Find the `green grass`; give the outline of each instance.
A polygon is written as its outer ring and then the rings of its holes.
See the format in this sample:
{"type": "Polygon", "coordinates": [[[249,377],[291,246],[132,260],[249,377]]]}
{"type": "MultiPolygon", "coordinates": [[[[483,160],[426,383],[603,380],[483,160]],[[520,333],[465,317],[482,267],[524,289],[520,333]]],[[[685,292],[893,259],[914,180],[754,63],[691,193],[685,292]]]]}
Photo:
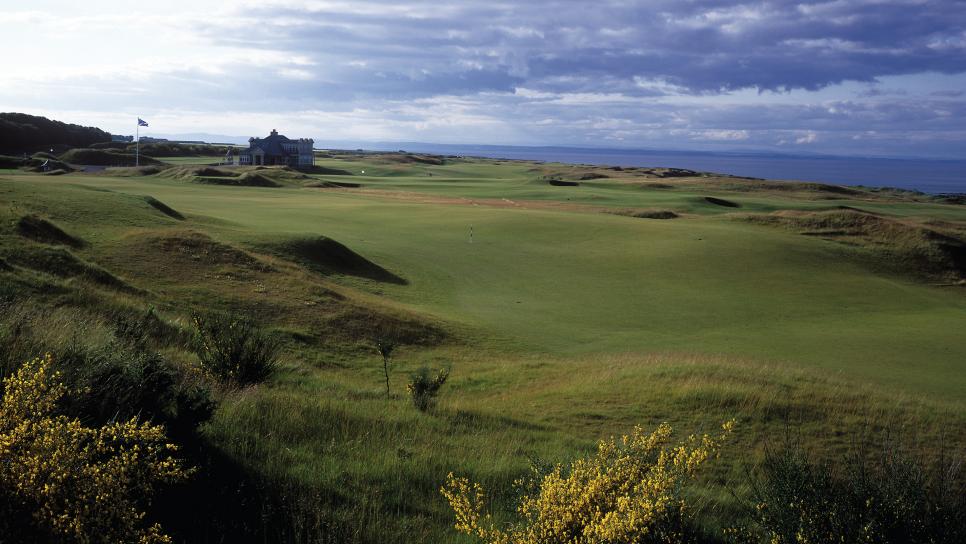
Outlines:
{"type": "MultiPolygon", "coordinates": [[[[85,185],[132,194],[149,194],[183,214],[219,220],[219,235],[238,244],[291,239],[310,234],[331,237],[408,281],[408,285],[346,283],[387,295],[416,310],[465,327],[497,349],[558,354],[642,351],[667,351],[733,355],[797,366],[804,365],[861,379],[954,398],[966,396],[966,378],[949,376],[965,358],[966,350],[956,341],[966,322],[966,302],[959,291],[925,285],[914,280],[872,273],[840,244],[712,216],[656,221],[593,213],[410,202],[358,192],[297,189],[204,187],[154,179],[84,178],[85,185]],[[474,243],[468,242],[470,224],[474,230],[474,243]]],[[[102,230],[103,222],[92,215],[91,231],[102,230]]]]}
{"type": "Polygon", "coordinates": [[[162,162],[178,165],[212,165],[221,163],[224,159],[224,156],[216,155],[211,156],[193,156],[171,157],[164,157],[162,162]]]}
{"type": "MultiPolygon", "coordinates": [[[[354,173],[293,178],[283,187],[210,186],[164,176],[2,175],[0,184],[0,258],[19,267],[0,273],[12,291],[41,280],[57,288],[32,295],[43,304],[156,305],[175,321],[198,308],[244,308],[290,339],[282,370],[271,383],[226,397],[206,432],[209,440],[238,463],[275,481],[295,481],[320,491],[320,504],[339,525],[357,528],[346,541],[461,541],[450,529],[450,514],[436,490],[450,469],[498,490],[497,505],[509,504],[509,484],[526,469],[528,456],[560,461],[590,449],[596,439],[667,420],[686,432],[709,430],[726,418],[739,417],[738,441],[714,471],[711,482],[738,474],[746,452],[791,423],[815,447],[835,451],[848,445],[850,433],[894,422],[919,429],[915,440],[926,445],[945,429],[961,445],[966,417],[966,292],[952,282],[897,268],[863,240],[813,236],[741,219],[737,216],[781,210],[818,211],[847,206],[878,213],[904,225],[936,224],[946,235],[964,231],[966,209],[914,197],[735,187],[733,179],[655,179],[624,172],[566,187],[550,186],[542,176],[578,179],[585,170],[553,165],[467,160],[435,165],[398,162],[399,156],[355,155],[317,160],[319,165],[354,173]],[[71,254],[144,292],[123,292],[80,278],[66,278],[16,265],[45,245],[15,234],[14,223],[28,213],[44,218],[87,244],[71,254]],[[304,254],[287,256],[284,249],[324,235],[404,281],[381,281],[329,266],[303,268],[304,254]],[[419,414],[403,395],[406,375],[423,365],[453,368],[435,413],[419,414]],[[414,342],[398,352],[392,378],[393,400],[381,398],[381,361],[367,341],[374,328],[402,327],[414,342]],[[656,220],[601,212],[644,209],[674,210],[676,219],[656,220]],[[301,188],[314,180],[360,183],[361,189],[301,188]],[[739,203],[740,209],[716,206],[707,195],[739,203]]],[[[731,508],[726,492],[711,485],[700,496],[731,508]]],[[[184,365],[197,364],[190,353],[171,348],[169,355],[184,365]]],[[[193,157],[165,160],[179,165],[217,162],[193,157]]]]}

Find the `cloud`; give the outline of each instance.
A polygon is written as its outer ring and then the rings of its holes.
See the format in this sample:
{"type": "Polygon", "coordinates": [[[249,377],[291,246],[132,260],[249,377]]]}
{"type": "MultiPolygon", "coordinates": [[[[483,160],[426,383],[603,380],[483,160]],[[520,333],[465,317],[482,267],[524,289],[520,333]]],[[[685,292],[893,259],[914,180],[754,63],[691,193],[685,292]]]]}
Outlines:
{"type": "Polygon", "coordinates": [[[668,87],[695,93],[751,88],[763,90],[816,89],[849,80],[871,81],[883,76],[921,72],[962,73],[966,68],[966,3],[893,0],[873,0],[818,2],[769,1],[749,3],[732,0],[684,2],[661,0],[645,3],[599,0],[591,10],[577,1],[549,1],[522,3],[463,2],[441,9],[436,2],[414,2],[402,7],[393,2],[260,3],[240,11],[234,16],[259,23],[245,33],[229,32],[216,22],[198,26],[213,40],[234,45],[274,48],[324,59],[335,56],[365,59],[368,69],[394,79],[424,81],[413,75],[427,69],[435,76],[418,88],[425,93],[467,90],[459,82],[468,79],[481,90],[506,90],[516,83],[541,92],[586,92],[602,87],[632,94],[649,88],[639,82],[657,81],[668,87]],[[483,78],[469,76],[477,70],[489,74],[483,78]]]}
{"type": "Polygon", "coordinates": [[[106,124],[134,114],[152,114],[178,130],[250,134],[288,124],[317,137],[539,144],[659,146],[718,149],[769,149],[782,142],[820,152],[959,154],[966,127],[966,1],[888,0],[811,1],[653,0],[649,2],[553,0],[527,2],[339,0],[261,0],[214,6],[202,0],[182,0],[178,8],[145,3],[119,14],[110,2],[73,3],[38,0],[37,7],[3,14],[9,24],[0,38],[4,50],[31,50],[31,57],[8,67],[0,84],[0,111],[98,112],[106,124]]]}
{"type": "Polygon", "coordinates": [[[705,130],[695,131],[691,133],[691,138],[698,140],[725,141],[736,141],[747,140],[749,137],[749,132],[746,130],[732,130],[706,129],[705,130]]]}
{"type": "Polygon", "coordinates": [[[808,131],[803,135],[795,139],[795,144],[810,144],[815,143],[818,139],[818,134],[813,131],[808,131]]]}

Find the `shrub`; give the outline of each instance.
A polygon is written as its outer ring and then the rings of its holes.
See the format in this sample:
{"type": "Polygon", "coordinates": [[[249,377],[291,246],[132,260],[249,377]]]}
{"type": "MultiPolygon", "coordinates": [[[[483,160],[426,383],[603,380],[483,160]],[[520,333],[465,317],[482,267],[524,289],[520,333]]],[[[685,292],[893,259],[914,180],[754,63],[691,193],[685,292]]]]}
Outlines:
{"type": "Polygon", "coordinates": [[[81,414],[97,422],[104,422],[132,417],[165,424],[170,434],[180,439],[190,436],[200,424],[211,418],[215,404],[208,389],[200,384],[186,382],[159,353],[129,352],[112,353],[109,349],[98,352],[78,354],[67,352],[65,356],[76,359],[64,364],[71,381],[82,393],[71,396],[67,405],[72,413],[81,414]]]}
{"type": "Polygon", "coordinates": [[[892,441],[877,448],[875,452],[854,451],[837,463],[815,461],[799,446],[787,441],[781,449],[768,451],[756,473],[749,473],[753,502],[748,509],[756,527],[734,530],[741,542],[760,540],[776,544],[803,544],[827,542],[937,544],[966,542],[966,487],[959,471],[960,464],[941,456],[931,463],[922,458],[914,458],[892,441]]]}
{"type": "Polygon", "coordinates": [[[275,370],[280,350],[280,343],[249,320],[232,314],[211,313],[206,315],[195,315],[193,319],[197,329],[196,351],[204,370],[226,384],[242,386],[263,382],[275,370]]]}
{"type": "Polygon", "coordinates": [[[638,426],[631,435],[599,442],[596,455],[575,460],[566,467],[558,464],[547,473],[537,473],[531,478],[517,481],[523,492],[517,511],[522,517],[504,528],[497,526],[490,515],[484,512],[484,492],[481,486],[449,474],[441,491],[455,511],[457,530],[492,544],[570,544],[680,542],[686,539],[688,507],[681,495],[682,486],[694,477],[699,467],[718,453],[721,441],[732,431],[733,422],[726,422],[721,437],[715,438],[705,435],[700,439],[693,436],[676,446],[670,447],[671,427],[665,423],[648,435],[638,426]]]}
{"type": "Polygon", "coordinates": [[[433,376],[428,367],[422,367],[411,375],[411,381],[406,386],[415,407],[421,411],[426,411],[434,405],[439,390],[446,381],[449,375],[449,371],[445,369],[441,369],[433,376]]]}
{"type": "Polygon", "coordinates": [[[149,347],[160,340],[175,340],[176,330],[150,310],[143,314],[130,315],[120,311],[108,321],[68,307],[54,309],[32,306],[0,304],[0,371],[5,375],[15,372],[21,362],[43,352],[46,345],[55,356],[56,366],[70,391],[61,403],[66,413],[90,423],[101,424],[133,417],[165,425],[170,436],[185,440],[213,413],[214,403],[208,390],[195,375],[186,374],[149,347]]]}
{"type": "Polygon", "coordinates": [[[57,406],[67,391],[48,356],[25,364],[12,376],[3,381],[4,391],[0,412],[0,486],[4,491],[0,506],[9,505],[31,512],[33,523],[41,530],[61,540],[85,543],[104,542],[170,542],[157,523],[145,528],[143,507],[149,504],[158,485],[184,480],[191,473],[174,457],[177,447],[167,442],[162,428],[133,419],[96,428],[84,426],[79,419],[57,414],[57,406]]]}

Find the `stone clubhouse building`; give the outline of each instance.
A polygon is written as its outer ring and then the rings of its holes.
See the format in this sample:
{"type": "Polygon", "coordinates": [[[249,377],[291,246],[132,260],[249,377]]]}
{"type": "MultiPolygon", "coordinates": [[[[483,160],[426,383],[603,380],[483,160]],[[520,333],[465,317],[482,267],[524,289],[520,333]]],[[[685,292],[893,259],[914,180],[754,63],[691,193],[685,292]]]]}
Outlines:
{"type": "Polygon", "coordinates": [[[267,138],[249,138],[249,149],[242,150],[239,154],[239,165],[279,165],[297,167],[314,165],[314,157],[313,148],[314,140],[310,138],[301,138],[297,140],[290,139],[273,129],[267,138]]]}

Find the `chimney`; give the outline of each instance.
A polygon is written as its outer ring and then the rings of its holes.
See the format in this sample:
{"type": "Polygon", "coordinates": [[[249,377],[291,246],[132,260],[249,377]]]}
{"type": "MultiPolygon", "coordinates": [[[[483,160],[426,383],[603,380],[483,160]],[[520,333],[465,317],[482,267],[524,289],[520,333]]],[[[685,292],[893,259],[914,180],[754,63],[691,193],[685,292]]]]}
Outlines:
{"type": "Polygon", "coordinates": [[[278,130],[273,129],[270,134],[272,136],[276,136],[278,134],[277,131],[278,130]]]}

